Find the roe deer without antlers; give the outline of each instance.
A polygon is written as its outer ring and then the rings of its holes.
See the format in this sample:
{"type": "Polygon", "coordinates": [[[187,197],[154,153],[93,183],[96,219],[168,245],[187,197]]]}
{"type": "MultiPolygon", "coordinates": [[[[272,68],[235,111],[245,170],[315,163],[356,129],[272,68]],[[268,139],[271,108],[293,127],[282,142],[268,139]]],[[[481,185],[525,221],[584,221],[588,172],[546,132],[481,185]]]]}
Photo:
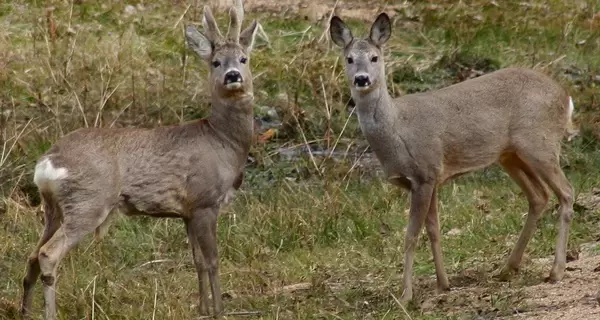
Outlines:
{"type": "Polygon", "coordinates": [[[230,22],[228,34],[223,37],[208,6],[204,8],[203,25],[206,32],[202,33],[192,26],[187,26],[185,32],[188,46],[210,65],[211,115],[207,118],[178,125],[148,129],[80,129],[65,136],[40,158],[35,168],[34,181],[40,190],[45,216],[45,227],[42,237],[29,259],[23,286],[22,314],[27,316],[32,302],[32,288],[41,273],[45,304],[45,319],[56,319],[55,292],[55,279],[59,262],[84,236],[94,231],[102,234],[108,223],[107,217],[117,210],[129,215],[142,215],[180,218],[184,220],[199,280],[199,313],[209,314],[209,284],[212,295],[212,305],[215,316],[222,312],[222,304],[218,271],[218,259],[216,236],[217,218],[221,204],[227,203],[232,191],[240,187],[253,133],[253,88],[248,56],[252,47],[258,24],[256,20],[242,32],[243,8],[241,0],[235,0],[235,6],[229,10],[230,22]]]}
{"type": "Polygon", "coordinates": [[[564,275],[569,227],[573,212],[573,189],[559,165],[561,141],[566,132],[573,134],[571,121],[573,102],[561,86],[543,74],[527,69],[507,68],[441,89],[423,93],[412,94],[394,99],[389,95],[386,84],[382,47],[391,36],[391,23],[387,14],[381,13],[371,27],[369,36],[362,39],[354,38],[351,31],[338,16],[334,16],[329,24],[332,41],[342,48],[352,96],[357,106],[360,127],[380,162],[390,183],[410,190],[410,209],[405,244],[402,302],[407,302],[413,298],[412,277],[414,253],[419,234],[424,224],[430,241],[436,271],[438,291],[449,290],[449,284],[443,264],[437,206],[437,191],[444,183],[458,176],[498,162],[523,191],[529,203],[528,215],[521,234],[500,275],[501,280],[507,280],[518,270],[524,251],[549,200],[548,186],[556,195],[560,203],[560,223],[554,262],[548,280],[559,281],[564,275]]]}

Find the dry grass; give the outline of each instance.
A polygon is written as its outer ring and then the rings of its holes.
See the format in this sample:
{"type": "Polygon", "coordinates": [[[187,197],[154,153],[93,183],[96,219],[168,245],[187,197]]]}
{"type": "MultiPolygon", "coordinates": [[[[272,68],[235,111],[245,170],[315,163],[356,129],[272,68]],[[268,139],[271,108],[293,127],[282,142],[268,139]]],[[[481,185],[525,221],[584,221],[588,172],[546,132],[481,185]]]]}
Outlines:
{"type": "MultiPolygon", "coordinates": [[[[222,282],[228,311],[259,311],[263,319],[392,319],[489,318],[511,314],[515,309],[540,311],[531,290],[547,290],[539,284],[550,265],[529,262],[552,255],[556,232],[554,214],[546,214],[528,249],[523,273],[511,284],[499,284],[491,278],[504,261],[522,226],[526,204],[517,187],[496,167],[460,179],[441,192],[441,217],[445,262],[454,286],[467,289],[453,293],[454,298],[433,302],[433,267],[427,241],[420,243],[416,261],[417,301],[404,312],[393,299],[400,295],[403,227],[405,223],[406,196],[382,181],[362,139],[337,51],[329,46],[323,24],[336,1],[323,1],[316,12],[308,12],[302,1],[288,1],[291,6],[248,0],[249,18],[259,18],[271,42],[260,41],[251,61],[255,78],[256,114],[271,125],[274,110],[280,123],[273,137],[254,146],[242,191],[221,218],[219,229],[222,282]],[[484,292],[482,303],[464,304],[471,291],[484,292]]],[[[161,1],[148,2],[42,1],[11,0],[0,5],[0,193],[0,284],[0,319],[15,319],[26,258],[38,239],[42,226],[37,210],[39,199],[30,178],[35,160],[64,133],[83,126],[115,127],[171,124],[204,116],[208,110],[205,67],[183,44],[182,25],[188,22],[198,22],[203,2],[161,1]]],[[[338,1],[338,13],[356,19],[349,24],[366,31],[364,24],[379,7],[394,14],[394,32],[386,53],[389,87],[398,95],[442,87],[505,66],[530,66],[551,74],[568,88],[575,99],[581,136],[565,146],[563,166],[579,194],[571,236],[571,249],[600,237],[598,209],[585,202],[600,179],[600,114],[598,98],[600,7],[595,1],[534,1],[510,2],[473,0],[393,3],[338,1]]],[[[60,271],[58,303],[62,319],[162,319],[195,317],[197,298],[196,277],[183,226],[176,220],[120,219],[101,242],[84,241],[65,258],[60,271]]],[[[37,291],[35,313],[41,316],[41,292],[37,291]]]]}

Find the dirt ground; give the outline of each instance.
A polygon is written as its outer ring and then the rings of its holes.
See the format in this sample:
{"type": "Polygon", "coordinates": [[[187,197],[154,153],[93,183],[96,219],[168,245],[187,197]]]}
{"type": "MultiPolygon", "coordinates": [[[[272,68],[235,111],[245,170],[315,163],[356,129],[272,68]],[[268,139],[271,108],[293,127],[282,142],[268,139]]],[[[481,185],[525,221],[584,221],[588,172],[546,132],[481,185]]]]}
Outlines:
{"type": "MultiPolygon", "coordinates": [[[[327,18],[334,9],[335,14],[348,18],[352,18],[370,21],[374,19],[378,13],[384,11],[394,17],[395,10],[406,6],[402,4],[395,4],[394,1],[346,1],[324,0],[319,1],[303,0],[247,0],[243,2],[246,10],[257,12],[268,12],[274,14],[297,16],[313,22],[317,22],[327,18]]],[[[223,10],[231,4],[230,0],[209,0],[212,7],[223,10]]]]}
{"type": "MultiPolygon", "coordinates": [[[[589,245],[583,245],[578,260],[568,263],[566,276],[564,280],[555,284],[543,283],[523,288],[523,292],[528,309],[523,312],[502,319],[532,319],[541,320],[560,319],[564,320],[587,319],[600,319],[599,295],[600,291],[600,256],[598,252],[600,243],[589,245]]],[[[539,265],[551,266],[552,259],[542,259],[535,262],[539,265]]]]}
{"type": "MultiPolygon", "coordinates": [[[[466,269],[462,274],[450,276],[452,291],[448,293],[425,298],[420,307],[425,313],[443,310],[450,314],[459,315],[464,314],[465,310],[481,310],[478,320],[490,319],[575,320],[593,320],[600,319],[600,241],[580,245],[578,250],[570,250],[567,255],[568,262],[564,279],[557,283],[546,283],[538,276],[548,274],[553,261],[553,256],[533,260],[524,259],[521,265],[523,273],[529,274],[529,279],[525,281],[517,280],[502,284],[495,280],[485,281],[485,277],[466,269]]],[[[579,194],[576,203],[590,212],[598,212],[600,208],[600,188],[594,188],[592,192],[579,194]]],[[[432,288],[435,286],[435,278],[431,277],[424,286],[432,288]]]]}
{"type": "MultiPolygon", "coordinates": [[[[600,288],[600,243],[583,245],[578,259],[567,264],[567,270],[565,278],[557,283],[546,283],[540,279],[537,283],[529,285],[516,285],[506,284],[496,288],[491,288],[476,282],[471,283],[463,287],[454,287],[450,293],[435,296],[424,301],[421,306],[423,312],[444,310],[449,314],[462,315],[465,309],[472,310],[479,310],[483,311],[477,319],[502,319],[507,320],[520,319],[543,320],[589,320],[600,319],[600,306],[598,301],[600,288]],[[490,307],[493,299],[500,300],[505,298],[515,304],[504,305],[496,310],[490,307]]],[[[523,267],[530,272],[545,275],[552,263],[552,257],[530,261],[525,261],[523,267]]],[[[462,275],[458,277],[464,278],[469,276],[462,275]]]]}
{"type": "MultiPolygon", "coordinates": [[[[600,242],[581,244],[579,253],[574,261],[568,262],[566,276],[564,280],[556,284],[542,283],[521,288],[527,310],[526,311],[502,318],[506,319],[523,319],[546,320],[554,319],[569,320],[600,319],[600,242]]],[[[600,208],[600,189],[595,188],[590,194],[584,193],[580,194],[577,199],[577,204],[581,205],[592,212],[597,212],[600,208]]],[[[533,261],[534,267],[546,270],[552,264],[552,257],[533,261]]]]}

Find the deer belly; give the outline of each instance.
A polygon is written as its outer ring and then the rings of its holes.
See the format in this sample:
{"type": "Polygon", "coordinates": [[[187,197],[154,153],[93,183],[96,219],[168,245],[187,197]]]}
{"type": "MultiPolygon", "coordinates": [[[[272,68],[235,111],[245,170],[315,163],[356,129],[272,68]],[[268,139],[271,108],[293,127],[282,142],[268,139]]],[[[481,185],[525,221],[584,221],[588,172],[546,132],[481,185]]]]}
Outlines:
{"type": "Polygon", "coordinates": [[[121,193],[120,209],[124,214],[131,215],[144,215],[160,217],[178,217],[185,216],[185,198],[183,193],[166,190],[161,192],[138,194],[121,193]]]}

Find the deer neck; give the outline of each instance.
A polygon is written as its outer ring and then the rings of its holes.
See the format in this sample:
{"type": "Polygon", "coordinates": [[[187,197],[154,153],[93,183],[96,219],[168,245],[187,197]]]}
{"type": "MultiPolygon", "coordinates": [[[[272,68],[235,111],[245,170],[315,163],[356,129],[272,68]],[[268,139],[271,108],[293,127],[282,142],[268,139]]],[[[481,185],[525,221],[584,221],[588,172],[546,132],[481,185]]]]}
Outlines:
{"type": "Polygon", "coordinates": [[[217,139],[226,146],[232,148],[237,154],[242,155],[245,161],[252,142],[253,128],[253,108],[252,104],[253,100],[253,95],[246,95],[242,97],[234,99],[223,99],[213,98],[211,104],[211,112],[207,120],[214,132],[217,139]]]}
{"type": "Polygon", "coordinates": [[[369,131],[371,126],[379,126],[384,125],[392,119],[392,99],[389,93],[384,79],[381,79],[377,87],[368,92],[362,92],[352,89],[352,96],[357,108],[357,112],[361,126],[364,131],[369,131]]]}

